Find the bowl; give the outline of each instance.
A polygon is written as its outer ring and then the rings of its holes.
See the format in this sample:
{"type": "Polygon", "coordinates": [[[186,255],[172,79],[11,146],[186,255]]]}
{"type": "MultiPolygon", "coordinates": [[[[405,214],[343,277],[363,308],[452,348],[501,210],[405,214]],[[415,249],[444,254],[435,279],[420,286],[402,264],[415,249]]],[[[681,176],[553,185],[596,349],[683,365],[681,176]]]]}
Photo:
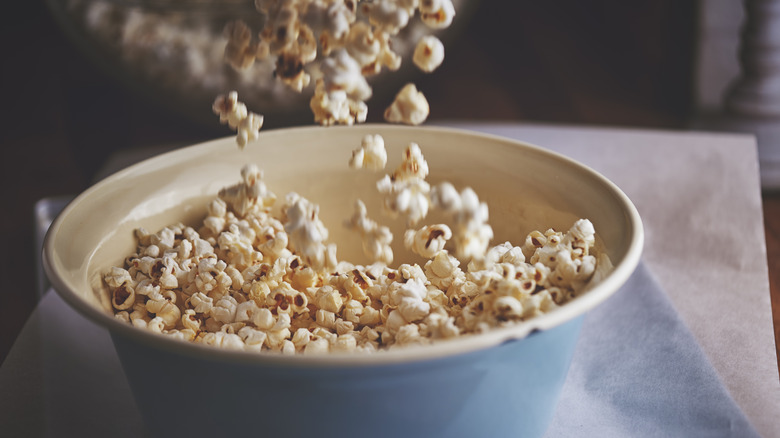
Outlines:
{"type": "MultiPolygon", "coordinates": [[[[365,125],[348,127],[310,127],[263,131],[259,140],[240,151],[230,137],[176,150],[141,162],[104,179],[73,200],[53,223],[46,237],[43,257],[46,271],[56,291],[71,307],[109,332],[149,435],[227,436],[234,434],[266,436],[422,436],[427,437],[542,436],[551,420],[574,351],[584,314],[614,293],[628,279],[638,263],[643,245],[643,230],[637,210],[621,190],[600,174],[562,155],[520,141],[453,129],[383,125],[365,125]],[[470,185],[489,206],[495,244],[507,240],[517,243],[534,229],[568,229],[577,218],[589,218],[596,228],[599,249],[609,256],[615,268],[590,290],[553,311],[517,325],[418,347],[405,347],[372,354],[286,355],[231,351],[175,340],[120,322],[112,316],[108,293],[101,284],[101,274],[136,249],[132,230],[141,226],[153,231],[175,222],[195,223],[205,215],[207,201],[221,188],[238,181],[241,166],[252,162],[264,169],[267,187],[281,196],[293,190],[320,204],[321,218],[331,232],[331,241],[338,242],[340,258],[361,263],[360,242],[340,225],[350,216],[356,197],[365,200],[370,212],[379,207],[374,184],[383,174],[349,169],[348,159],[365,134],[382,134],[388,150],[388,169],[395,169],[408,142],[418,142],[430,166],[429,182],[450,181],[459,189],[470,185]]],[[[396,261],[412,257],[396,247],[396,261]]]]}

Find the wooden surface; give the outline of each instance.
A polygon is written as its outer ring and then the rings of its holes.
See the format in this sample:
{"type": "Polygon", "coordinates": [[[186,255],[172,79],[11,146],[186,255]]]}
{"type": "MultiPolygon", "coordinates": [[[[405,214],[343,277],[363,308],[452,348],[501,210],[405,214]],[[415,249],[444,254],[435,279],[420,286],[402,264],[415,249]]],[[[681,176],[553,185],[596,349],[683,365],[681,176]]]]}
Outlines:
{"type": "MultiPolygon", "coordinates": [[[[767,252],[769,272],[769,278],[775,339],[775,345],[778,356],[780,359],[780,347],[777,341],[780,337],[780,193],[766,193],[763,197],[764,222],[767,247],[767,252]]],[[[780,370],[780,363],[778,367],[780,370]]]]}
{"type": "MultiPolygon", "coordinates": [[[[431,102],[432,119],[543,121],[635,127],[684,128],[692,114],[695,1],[644,0],[627,4],[605,0],[544,2],[521,0],[501,2],[481,2],[469,17],[460,36],[448,45],[445,63],[436,73],[415,80],[431,102]]],[[[0,306],[0,363],[4,359],[35,304],[35,273],[33,241],[33,205],[40,198],[78,193],[87,187],[110,153],[125,148],[191,143],[229,134],[216,122],[209,127],[165,111],[121,88],[113,79],[91,65],[65,38],[41,1],[27,1],[15,6],[21,8],[17,19],[0,27],[4,63],[0,68],[2,92],[2,198],[5,202],[0,229],[3,244],[0,261],[3,284],[0,306]]],[[[764,199],[775,331],[778,336],[780,271],[780,195],[767,195],[764,199]]],[[[375,121],[386,103],[379,99],[369,102],[370,119],[375,121]]],[[[284,126],[284,120],[268,123],[284,126]]]]}

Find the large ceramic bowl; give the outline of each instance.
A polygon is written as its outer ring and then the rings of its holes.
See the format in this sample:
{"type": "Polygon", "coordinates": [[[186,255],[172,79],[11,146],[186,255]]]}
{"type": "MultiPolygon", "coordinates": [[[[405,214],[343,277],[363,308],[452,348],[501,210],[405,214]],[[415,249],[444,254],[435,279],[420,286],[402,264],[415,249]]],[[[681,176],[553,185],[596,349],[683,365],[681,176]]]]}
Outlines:
{"type": "MultiPolygon", "coordinates": [[[[550,421],[572,357],[584,313],[612,295],[628,278],[638,263],[644,238],[641,221],[632,203],[613,183],[587,167],[548,150],[508,139],[449,129],[370,125],[353,127],[300,128],[262,132],[260,139],[241,152],[230,137],[177,150],[145,161],[106,178],[77,197],[54,222],[46,238],[44,256],[46,271],[56,290],[71,307],[109,331],[150,436],[278,436],[455,437],[542,436],[550,421]],[[358,239],[342,227],[357,197],[367,201],[369,211],[379,211],[374,184],[382,174],[349,169],[347,163],[352,151],[367,133],[382,133],[388,149],[389,169],[396,168],[407,143],[418,142],[430,166],[429,183],[447,180],[459,188],[471,186],[488,205],[496,243],[508,240],[520,244],[530,230],[553,228],[566,230],[577,218],[589,218],[597,229],[599,250],[609,254],[615,269],[594,288],[550,313],[511,327],[422,347],[410,347],[372,354],[338,354],[314,356],[290,356],[231,351],[179,341],[130,326],[112,317],[107,291],[101,286],[100,275],[136,249],[132,231],[140,225],[152,231],[179,221],[193,224],[205,215],[207,201],[220,189],[239,180],[239,169],[250,161],[264,169],[267,186],[281,196],[293,190],[319,203],[321,216],[339,247],[339,257],[361,263],[358,239]]],[[[396,261],[412,257],[396,247],[396,261]]]]}

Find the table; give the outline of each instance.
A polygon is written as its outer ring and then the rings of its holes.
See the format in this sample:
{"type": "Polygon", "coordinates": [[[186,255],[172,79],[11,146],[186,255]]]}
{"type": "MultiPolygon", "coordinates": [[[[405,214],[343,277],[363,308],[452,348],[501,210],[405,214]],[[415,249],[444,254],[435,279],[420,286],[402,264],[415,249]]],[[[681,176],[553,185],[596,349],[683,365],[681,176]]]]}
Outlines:
{"type": "MultiPolygon", "coordinates": [[[[646,240],[643,262],[658,280],[735,401],[762,437],[780,437],[780,424],[775,413],[780,412],[780,387],[774,343],[755,139],[745,135],[584,127],[547,124],[477,124],[465,122],[447,122],[449,126],[477,130],[524,140],[561,152],[592,167],[614,181],[635,203],[644,221],[646,240]]],[[[4,386],[20,388],[19,379],[28,379],[30,391],[62,391],[68,382],[56,383],[60,388],[46,388],[30,364],[40,365],[47,352],[36,352],[27,342],[39,327],[29,322],[0,371],[0,393],[4,386]]],[[[115,370],[106,370],[106,376],[116,378],[115,370]]]]}

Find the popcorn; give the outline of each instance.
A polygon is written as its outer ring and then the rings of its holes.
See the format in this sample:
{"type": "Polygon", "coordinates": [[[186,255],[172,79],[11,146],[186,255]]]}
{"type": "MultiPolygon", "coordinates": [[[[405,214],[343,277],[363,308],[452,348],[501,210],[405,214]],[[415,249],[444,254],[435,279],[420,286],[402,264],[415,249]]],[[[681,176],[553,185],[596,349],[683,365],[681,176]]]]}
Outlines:
{"type": "Polygon", "coordinates": [[[384,119],[391,123],[402,123],[410,125],[418,125],[423,123],[428,117],[430,110],[429,105],[424,95],[418,91],[414,84],[408,83],[399,92],[390,106],[384,111],[384,119]]]}
{"type": "MultiPolygon", "coordinates": [[[[362,315],[364,308],[363,304],[357,299],[352,299],[346,302],[342,313],[345,320],[355,324],[359,323],[360,316],[362,315]]],[[[363,298],[366,296],[364,295],[359,298],[363,298]]],[[[338,330],[338,323],[337,328],[338,330]]]]}
{"type": "Polygon", "coordinates": [[[443,290],[449,290],[450,286],[454,283],[456,279],[459,279],[462,272],[459,268],[460,262],[454,257],[449,255],[447,251],[441,250],[434,255],[424,266],[426,276],[432,285],[443,290]]]}
{"type": "Polygon", "coordinates": [[[351,352],[355,350],[357,346],[357,342],[354,336],[348,335],[339,335],[336,339],[331,346],[332,351],[339,352],[351,352]]]}
{"type": "Polygon", "coordinates": [[[146,310],[150,313],[157,315],[153,320],[160,319],[166,329],[174,328],[181,318],[181,311],[176,304],[176,295],[171,291],[166,291],[165,295],[160,295],[157,297],[150,297],[146,302],[146,310]]]}
{"type": "Polygon", "coordinates": [[[446,316],[436,313],[431,313],[425,320],[426,329],[430,338],[437,339],[441,339],[452,338],[460,335],[460,330],[455,322],[455,318],[451,316],[446,316]]]}
{"type": "Polygon", "coordinates": [[[219,198],[231,206],[232,211],[241,217],[247,214],[251,208],[263,208],[270,207],[276,201],[276,195],[269,191],[262,179],[263,173],[254,165],[247,165],[242,168],[241,173],[243,182],[230,186],[219,191],[219,198]]]}
{"type": "Polygon", "coordinates": [[[431,28],[438,29],[449,27],[455,15],[455,10],[451,0],[420,0],[420,4],[419,8],[422,21],[431,28]]]}
{"type": "Polygon", "coordinates": [[[296,53],[283,53],[278,56],[275,71],[278,79],[294,90],[299,92],[310,83],[311,77],[304,69],[304,63],[300,54],[296,53]]]}
{"type": "Polygon", "coordinates": [[[374,26],[378,31],[385,32],[390,35],[395,35],[408,24],[411,15],[413,15],[413,9],[410,14],[410,9],[404,7],[397,2],[392,0],[380,0],[365,4],[365,11],[368,16],[370,24],[374,26]]]}
{"type": "Polygon", "coordinates": [[[219,95],[214,102],[212,108],[215,114],[219,115],[221,123],[225,124],[226,122],[232,129],[237,129],[238,125],[248,114],[248,112],[245,104],[239,101],[237,92],[231,90],[227,96],[223,95],[219,95]]]}
{"type": "Polygon", "coordinates": [[[155,317],[146,323],[145,328],[153,332],[161,333],[165,327],[165,322],[162,317],[155,317]]]}
{"type": "Polygon", "coordinates": [[[406,218],[407,225],[414,225],[422,219],[426,217],[430,206],[428,198],[430,187],[426,182],[418,179],[394,181],[387,175],[377,183],[377,190],[381,193],[385,195],[384,206],[384,211],[393,218],[400,215],[406,218]]]}
{"type": "Polygon", "coordinates": [[[388,227],[384,226],[380,226],[374,221],[367,217],[367,210],[365,205],[361,200],[357,200],[355,206],[355,212],[350,220],[345,223],[348,228],[359,232],[362,239],[362,245],[364,254],[374,261],[379,261],[388,264],[392,263],[393,259],[393,252],[391,246],[393,236],[388,227]]]}
{"type": "Polygon", "coordinates": [[[296,330],[293,334],[291,341],[294,345],[297,351],[302,351],[312,338],[312,333],[306,328],[301,327],[296,330]]]}
{"type": "Polygon", "coordinates": [[[359,22],[352,26],[349,33],[346,38],[345,45],[346,52],[352,57],[362,69],[376,62],[377,56],[379,55],[381,47],[380,43],[375,37],[370,25],[364,22],[359,22]]]}
{"type": "Polygon", "coordinates": [[[427,259],[433,258],[438,253],[443,250],[447,240],[452,237],[452,233],[449,227],[443,224],[436,224],[438,225],[425,226],[417,231],[413,230],[406,230],[404,238],[404,244],[406,248],[427,259]]]}
{"type": "Polygon", "coordinates": [[[424,340],[421,336],[419,330],[419,326],[412,324],[407,324],[400,327],[395,335],[395,339],[396,345],[407,345],[412,344],[423,343],[424,340]]]}
{"type": "Polygon", "coordinates": [[[201,321],[197,317],[196,312],[192,309],[186,309],[183,313],[181,318],[181,322],[183,326],[187,329],[191,330],[195,333],[198,333],[200,331],[201,321]]]}
{"type": "Polygon", "coordinates": [[[270,37],[270,50],[274,53],[278,53],[282,52],[290,46],[297,38],[298,26],[297,27],[298,13],[294,6],[293,2],[289,0],[285,0],[276,3],[273,7],[265,11],[269,19],[266,28],[265,36],[270,37]]]}
{"type": "Polygon", "coordinates": [[[347,334],[352,333],[354,329],[354,325],[352,321],[343,320],[343,319],[338,318],[334,326],[336,332],[340,337],[347,334]]]}
{"type": "Polygon", "coordinates": [[[245,344],[239,335],[235,334],[221,332],[207,333],[201,338],[201,342],[206,344],[224,348],[226,349],[241,350],[245,348],[245,344]]]}
{"type": "Polygon", "coordinates": [[[136,297],[134,289],[128,284],[123,282],[122,284],[117,287],[113,290],[112,297],[111,301],[114,308],[118,310],[125,310],[131,308],[135,302],[135,297],[136,297]]]}
{"type": "Polygon", "coordinates": [[[495,315],[494,317],[499,321],[520,320],[524,313],[522,303],[512,296],[502,296],[497,298],[493,304],[493,311],[495,315]]]}
{"type": "Polygon", "coordinates": [[[364,101],[371,97],[372,91],[361,71],[361,66],[355,59],[350,56],[348,51],[344,49],[340,49],[333,55],[324,60],[321,67],[323,75],[323,83],[325,91],[330,92],[337,90],[343,90],[349,98],[364,101]]]}
{"type": "Polygon", "coordinates": [[[268,330],[272,328],[276,323],[276,322],[270,309],[263,307],[254,312],[251,320],[254,325],[258,328],[262,330],[268,330]]]}
{"type": "Polygon", "coordinates": [[[263,116],[253,113],[248,113],[247,116],[240,121],[237,128],[237,144],[242,148],[249,142],[256,141],[259,137],[259,131],[263,124],[264,119],[263,116]]]}
{"type": "Polygon", "coordinates": [[[586,251],[595,244],[595,229],[590,221],[586,219],[578,219],[569,230],[566,237],[562,243],[569,244],[582,249],[586,251]]]}
{"type": "Polygon", "coordinates": [[[392,176],[388,175],[376,183],[379,192],[385,195],[384,204],[384,211],[393,218],[401,215],[405,217],[408,225],[412,225],[418,222],[427,215],[430,205],[429,195],[430,187],[424,180],[428,173],[428,166],[417,144],[411,142],[405,150],[402,163],[395,171],[392,176]]]}
{"type": "Polygon", "coordinates": [[[122,321],[126,323],[131,323],[130,314],[126,311],[119,311],[114,314],[116,319],[122,321]]]}
{"type": "Polygon", "coordinates": [[[302,256],[307,263],[318,269],[325,266],[335,266],[335,246],[328,247],[323,242],[328,238],[328,231],[318,217],[318,207],[296,193],[287,194],[285,213],[287,220],[284,226],[289,238],[291,249],[300,251],[302,256]]]}
{"type": "Polygon", "coordinates": [[[427,294],[427,289],[422,281],[414,280],[410,280],[399,287],[391,296],[391,300],[397,304],[398,311],[406,322],[414,322],[419,320],[426,316],[430,310],[430,304],[423,300],[427,294]]]}
{"type": "Polygon", "coordinates": [[[291,354],[295,354],[296,350],[295,344],[291,342],[293,341],[288,340],[284,340],[282,344],[282,346],[280,350],[282,354],[291,355],[291,354]]]}
{"type": "Polygon", "coordinates": [[[306,354],[319,354],[328,353],[330,348],[329,347],[329,342],[325,339],[313,339],[305,345],[303,353],[306,354]]]}
{"type": "Polygon", "coordinates": [[[270,331],[266,332],[267,337],[266,338],[265,344],[269,349],[277,351],[281,351],[285,341],[289,340],[291,333],[288,327],[277,331],[270,331]]]}
{"type": "Polygon", "coordinates": [[[230,91],[227,96],[223,95],[219,95],[215,100],[212,106],[212,111],[220,117],[220,122],[224,124],[226,123],[233,129],[238,131],[237,142],[240,148],[244,147],[248,141],[253,141],[257,139],[259,130],[262,126],[263,122],[263,116],[253,113],[248,112],[246,105],[238,100],[238,95],[236,91],[230,91]]]}
{"type": "Polygon", "coordinates": [[[354,9],[350,9],[345,2],[333,2],[323,9],[320,5],[320,2],[310,2],[307,12],[305,22],[311,25],[313,29],[321,28],[320,42],[322,46],[324,55],[329,55],[332,50],[340,46],[349,31],[351,24],[355,22],[356,17],[354,9]]]}
{"type": "Polygon", "coordinates": [[[352,156],[349,162],[349,166],[356,169],[363,168],[373,170],[381,170],[386,166],[387,158],[387,154],[383,138],[378,135],[366,135],[362,140],[360,148],[353,151],[352,156]]]}
{"type": "Polygon", "coordinates": [[[267,335],[264,331],[253,328],[249,326],[245,326],[239,330],[238,335],[244,343],[244,349],[252,351],[261,351],[264,343],[266,342],[267,335]]]}
{"type": "Polygon", "coordinates": [[[475,192],[470,188],[464,189],[458,196],[450,184],[445,183],[432,190],[431,197],[432,203],[451,215],[455,223],[453,237],[458,257],[462,259],[484,258],[490,240],[493,236],[492,228],[487,224],[488,216],[487,205],[479,201],[475,192]]]}
{"type": "Polygon", "coordinates": [[[267,44],[259,43],[252,40],[252,33],[248,26],[242,20],[236,20],[227,23],[223,31],[223,35],[228,39],[225,49],[224,54],[225,61],[237,70],[244,70],[250,67],[257,58],[263,59],[269,51],[267,44]]]}
{"type": "MultiPolygon", "coordinates": [[[[400,165],[376,184],[388,214],[405,218],[408,226],[425,218],[429,208],[437,208],[452,219],[452,227],[442,223],[425,225],[404,232],[404,246],[428,260],[423,265],[404,263],[392,269],[391,231],[369,219],[365,203],[357,199],[354,215],[344,224],[362,235],[365,252],[376,262],[365,266],[337,260],[335,244],[327,242],[329,232],[319,218],[319,207],[294,192],[287,195],[281,209],[271,209],[277,197],[263,184],[261,170],[251,165],[242,168],[240,182],[224,189],[208,204],[207,215],[200,230],[177,223],[153,233],[137,229],[138,247],[122,266],[109,269],[102,277],[118,320],[179,340],[254,352],[273,351],[285,354],[306,354],[371,352],[414,344],[423,344],[481,332],[537,317],[576,297],[605,276],[612,267],[606,254],[592,251],[596,244],[594,225],[585,219],[578,220],[565,232],[553,230],[532,231],[518,247],[509,242],[488,246],[492,236],[487,207],[469,187],[459,192],[449,182],[431,188],[425,180],[430,170],[418,144],[412,143],[405,149],[400,165]],[[469,262],[464,272],[460,262],[469,262]]],[[[368,136],[352,159],[377,169],[385,166],[386,157],[382,137],[368,136]]]]}
{"type": "Polygon", "coordinates": [[[343,305],[343,300],[339,291],[331,286],[327,285],[324,285],[317,290],[315,295],[314,304],[320,309],[334,313],[339,313],[343,305]]]}
{"type": "Polygon", "coordinates": [[[419,146],[415,143],[410,143],[405,150],[402,163],[395,171],[393,174],[393,179],[396,180],[423,179],[427,176],[429,171],[427,163],[423,156],[419,146]]]}
{"type": "Polygon", "coordinates": [[[226,295],[216,302],[216,305],[212,308],[211,313],[216,320],[223,323],[231,323],[235,321],[236,314],[238,305],[236,299],[229,295],[226,295]]]}
{"type": "Polygon", "coordinates": [[[425,36],[419,40],[415,48],[413,56],[413,62],[418,68],[424,72],[429,73],[433,71],[440,66],[444,59],[444,45],[439,39],[433,36],[425,36]]]}
{"type": "Polygon", "coordinates": [[[195,313],[210,314],[213,307],[213,299],[210,297],[200,292],[197,292],[191,296],[189,300],[189,305],[193,306],[195,313]]]}
{"type": "Polygon", "coordinates": [[[109,271],[104,277],[104,280],[108,286],[114,288],[118,288],[124,284],[132,282],[132,278],[127,270],[119,267],[112,267],[109,271]]]}
{"type": "Polygon", "coordinates": [[[335,328],[336,318],[335,313],[322,309],[317,310],[315,319],[318,325],[324,328],[331,329],[335,328]]]}
{"type": "Polygon", "coordinates": [[[367,116],[367,107],[365,103],[348,97],[346,91],[338,89],[330,91],[326,91],[323,79],[318,79],[314,94],[310,102],[310,107],[312,110],[315,118],[315,122],[325,126],[337,124],[351,125],[354,123],[361,123],[365,121],[367,116]]]}

